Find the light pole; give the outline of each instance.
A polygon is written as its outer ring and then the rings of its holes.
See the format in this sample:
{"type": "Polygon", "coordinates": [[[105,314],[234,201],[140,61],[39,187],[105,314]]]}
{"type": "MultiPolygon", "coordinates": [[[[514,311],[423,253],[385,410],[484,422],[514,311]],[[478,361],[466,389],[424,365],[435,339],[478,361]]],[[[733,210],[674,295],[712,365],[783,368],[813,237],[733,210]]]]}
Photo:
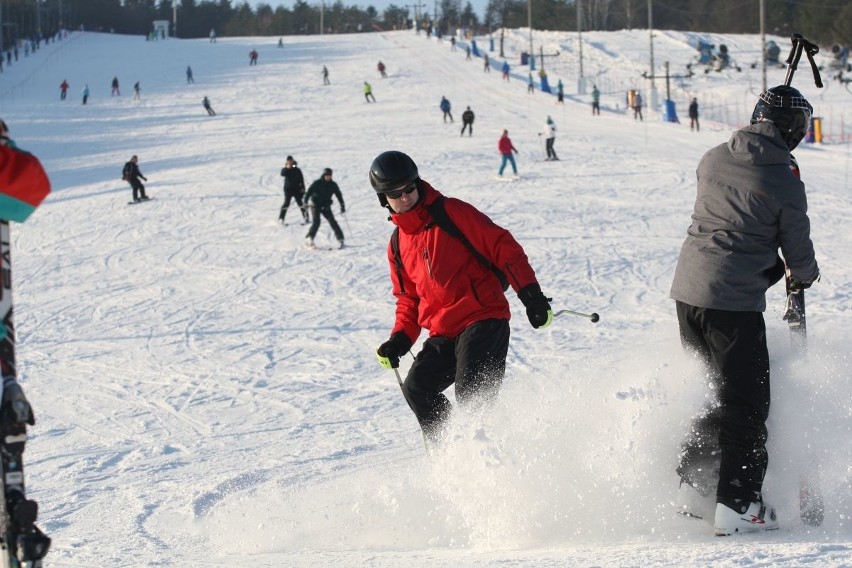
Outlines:
{"type": "Polygon", "coordinates": [[[531,1],[533,0],[528,0],[528,17],[529,39],[529,65],[530,69],[534,69],[534,62],[532,58],[534,57],[533,46],[532,32],[531,13],[531,1]]]}
{"type": "Polygon", "coordinates": [[[653,21],[652,0],[648,0],[648,21],[649,29],[650,51],[650,75],[651,79],[650,96],[650,109],[656,109],[657,105],[657,98],[654,78],[654,60],[653,37],[654,37],[653,30],[653,21]]]}
{"type": "Polygon", "coordinates": [[[586,93],[586,85],[583,68],[582,35],[582,19],[581,0],[576,0],[577,16],[578,45],[579,61],[578,94],[583,95],[586,93]]]}

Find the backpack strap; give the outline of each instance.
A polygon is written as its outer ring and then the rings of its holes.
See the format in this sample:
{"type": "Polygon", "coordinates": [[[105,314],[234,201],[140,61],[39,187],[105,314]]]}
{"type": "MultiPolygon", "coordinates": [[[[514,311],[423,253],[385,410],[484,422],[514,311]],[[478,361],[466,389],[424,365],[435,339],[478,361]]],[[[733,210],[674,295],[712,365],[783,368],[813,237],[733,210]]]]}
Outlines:
{"type": "Polygon", "coordinates": [[[459,239],[477,260],[497,277],[502,287],[504,292],[509,289],[509,283],[504,273],[494,264],[478,251],[449,217],[446,212],[444,203],[445,197],[443,195],[427,207],[432,217],[434,224],[455,238],[459,239]]]}
{"type": "MultiPolygon", "coordinates": [[[[464,245],[478,261],[492,272],[499,281],[504,292],[508,290],[509,283],[504,273],[476,249],[452,220],[447,215],[444,204],[445,196],[441,197],[426,207],[433,219],[433,224],[451,236],[461,241],[464,245]]],[[[399,228],[395,227],[390,240],[394,261],[395,269],[401,292],[404,293],[403,268],[399,245],[399,228]]]]}
{"type": "Polygon", "coordinates": [[[400,288],[401,293],[405,294],[403,276],[403,266],[399,246],[399,228],[395,227],[390,240],[392,249],[396,273],[400,288]]]}

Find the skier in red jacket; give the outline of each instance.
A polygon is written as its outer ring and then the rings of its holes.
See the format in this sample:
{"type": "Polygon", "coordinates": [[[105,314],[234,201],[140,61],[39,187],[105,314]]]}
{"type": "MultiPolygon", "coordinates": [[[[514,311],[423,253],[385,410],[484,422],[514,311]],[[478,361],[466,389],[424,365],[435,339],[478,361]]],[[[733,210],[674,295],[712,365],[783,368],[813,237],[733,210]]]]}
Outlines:
{"type": "Polygon", "coordinates": [[[391,212],[391,220],[398,228],[398,267],[393,242],[388,248],[393,293],[396,298],[396,320],[390,336],[377,350],[379,361],[386,368],[398,368],[400,357],[410,350],[424,327],[430,331],[402,386],[403,394],[418,420],[427,440],[434,443],[440,441],[441,429],[452,405],[442,392],[455,382],[455,397],[461,405],[486,402],[495,398],[501,386],[508,348],[510,309],[500,279],[486,261],[500,271],[524,304],[530,322],[534,328],[546,327],[552,322],[553,314],[547,297],[543,294],[523,249],[509,232],[495,224],[484,214],[468,203],[454,198],[446,198],[419,177],[417,166],[407,154],[390,150],[375,157],[368,176],[381,204],[391,212]],[[467,244],[438,225],[432,213],[438,201],[452,224],[459,228],[471,246],[483,259],[478,258],[467,244]]]}

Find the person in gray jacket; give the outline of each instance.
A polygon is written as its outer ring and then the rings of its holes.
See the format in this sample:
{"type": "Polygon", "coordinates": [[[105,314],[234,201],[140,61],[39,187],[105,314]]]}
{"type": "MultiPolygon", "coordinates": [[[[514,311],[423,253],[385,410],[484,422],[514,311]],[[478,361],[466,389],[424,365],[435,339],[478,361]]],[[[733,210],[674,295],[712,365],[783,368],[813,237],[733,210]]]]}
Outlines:
{"type": "Polygon", "coordinates": [[[785,262],[797,287],[806,288],[820,276],[810,235],[805,187],[793,171],[791,152],[804,137],[813,109],[796,89],[782,85],[762,92],[749,125],[734,133],[728,143],[711,148],[702,158],[697,169],[697,193],[691,225],[680,253],[670,294],[675,301],[682,345],[705,363],[719,398],[696,418],[683,444],[677,471],[683,481],[708,498],[715,491],[714,525],[716,535],[778,529],[774,509],[763,503],[762,486],[768,462],[766,421],[770,402],[770,370],[764,318],[766,290],[785,275],[785,262]],[[778,256],[779,246],[785,260],[778,256]]]}

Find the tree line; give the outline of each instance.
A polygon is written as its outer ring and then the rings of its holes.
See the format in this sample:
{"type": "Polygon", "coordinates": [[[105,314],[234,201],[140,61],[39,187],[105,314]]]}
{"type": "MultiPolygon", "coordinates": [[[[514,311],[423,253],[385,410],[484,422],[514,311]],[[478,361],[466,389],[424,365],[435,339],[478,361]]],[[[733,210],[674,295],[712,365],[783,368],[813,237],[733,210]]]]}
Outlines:
{"type": "MultiPolygon", "coordinates": [[[[408,28],[416,20],[446,35],[462,28],[489,34],[502,27],[515,28],[527,27],[530,11],[533,29],[576,31],[580,20],[583,31],[611,31],[649,28],[649,4],[652,28],[659,29],[715,33],[758,33],[760,29],[760,0],[489,0],[484,14],[476,14],[468,0],[437,0],[430,6],[417,2],[422,12],[408,5],[391,5],[380,13],[372,6],[345,5],[342,0],[329,2],[294,0],[290,7],[261,4],[254,8],[244,1],[220,0],[0,0],[4,42],[53,34],[58,28],[97,30],[128,34],[146,34],[152,31],[152,20],[178,20],[172,32],[181,38],[207,37],[213,28],[219,36],[277,36],[304,34],[364,32],[408,28]]],[[[848,0],[763,0],[765,16],[764,28],[767,33],[785,35],[797,32],[826,47],[836,43],[852,43],[852,3],[848,0]]]]}

